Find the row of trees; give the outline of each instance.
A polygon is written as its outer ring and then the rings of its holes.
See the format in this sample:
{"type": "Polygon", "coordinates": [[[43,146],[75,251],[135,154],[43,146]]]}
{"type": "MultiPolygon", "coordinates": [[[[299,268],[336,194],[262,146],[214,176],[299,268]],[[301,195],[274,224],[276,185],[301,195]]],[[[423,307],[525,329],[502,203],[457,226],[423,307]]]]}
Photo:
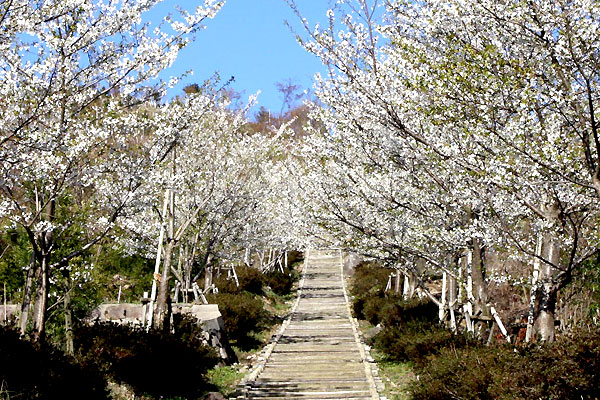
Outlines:
{"type": "MultiPolygon", "coordinates": [[[[470,314],[491,314],[487,287],[493,266],[484,262],[486,256],[522,262],[516,278],[529,275],[530,301],[528,339],[535,332],[546,340],[553,340],[558,294],[599,251],[600,197],[599,77],[600,3],[587,1],[476,1],[448,0],[370,2],[362,0],[339,3],[329,13],[328,25],[311,27],[297,37],[306,50],[321,58],[330,73],[316,79],[316,94],[324,107],[313,107],[313,115],[327,127],[326,132],[313,131],[300,155],[305,170],[297,176],[305,189],[303,205],[319,229],[312,234],[331,242],[389,262],[418,284],[426,268],[450,279],[450,310],[457,305],[456,292],[462,292],[470,314]]],[[[448,309],[447,300],[437,300],[448,309]]]]}
{"type": "Polygon", "coordinates": [[[23,335],[32,321],[32,339],[43,340],[50,299],[64,298],[66,323],[72,289],[87,280],[104,249],[116,247],[128,253],[156,259],[152,299],[155,327],[162,328],[167,318],[167,301],[175,275],[186,294],[203,269],[210,269],[212,258],[230,258],[244,247],[257,248],[273,238],[273,233],[261,228],[268,209],[263,203],[274,193],[267,181],[278,154],[277,144],[289,128],[284,123],[277,133],[248,132],[247,109],[232,109],[230,93],[215,80],[186,88],[186,94],[164,105],[159,102],[171,82],[151,85],[158,73],[168,67],[194,34],[204,27],[203,22],[216,14],[224,2],[208,0],[191,14],[181,10],[179,16],[167,15],[157,29],[142,21],[144,13],[161,2],[157,0],[96,2],[83,0],[36,2],[14,0],[0,4],[0,86],[3,100],[0,105],[0,219],[4,231],[27,237],[27,253],[31,254],[21,294],[22,306],[19,326],[23,335]],[[66,279],[71,284],[59,286],[58,281],[66,279]]]}
{"type": "Polygon", "coordinates": [[[22,294],[21,331],[32,318],[34,339],[42,340],[50,295],[59,279],[89,279],[85,272],[97,261],[100,246],[115,246],[156,261],[151,299],[155,327],[164,326],[174,275],[185,296],[203,272],[208,278],[215,262],[247,262],[250,249],[291,249],[326,242],[386,261],[406,277],[407,287],[423,286],[424,271],[444,275],[448,294],[437,300],[443,315],[461,311],[468,316],[495,314],[488,287],[493,267],[490,257],[521,261],[518,277],[530,275],[529,337],[535,331],[548,341],[553,339],[557,295],[599,251],[600,144],[597,84],[600,4],[583,1],[386,1],[385,6],[365,0],[339,2],[329,13],[324,27],[305,25],[307,33],[297,37],[307,50],[321,58],[329,73],[316,79],[317,102],[292,109],[298,89],[290,82],[280,85],[285,102],[280,115],[272,117],[263,111],[252,124],[246,120],[247,109],[230,106],[236,97],[213,81],[187,87],[184,95],[166,104],[159,103],[167,84],[147,85],[171,61],[223,3],[209,0],[192,14],[165,17],[161,32],[141,22],[143,13],[160,2],[119,0],[107,4],[81,0],[42,2],[13,0],[0,5],[0,92],[4,98],[0,106],[0,219],[5,229],[23,233],[31,256],[22,294]]]}

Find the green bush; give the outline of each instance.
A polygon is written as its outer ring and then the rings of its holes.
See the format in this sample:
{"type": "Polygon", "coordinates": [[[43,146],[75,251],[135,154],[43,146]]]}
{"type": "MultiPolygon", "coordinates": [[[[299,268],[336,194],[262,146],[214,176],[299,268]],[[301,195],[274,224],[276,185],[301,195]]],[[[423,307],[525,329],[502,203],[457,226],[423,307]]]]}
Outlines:
{"type": "Polygon", "coordinates": [[[446,399],[456,394],[465,399],[498,399],[502,400],[517,399],[598,399],[597,389],[600,383],[600,329],[586,332],[582,331],[577,332],[569,338],[561,338],[555,343],[539,347],[531,346],[515,350],[512,346],[487,347],[480,344],[472,343],[462,348],[456,348],[451,346],[443,347],[438,354],[418,366],[419,379],[412,383],[411,390],[414,400],[427,399],[446,399]]]}
{"type": "Polygon", "coordinates": [[[435,303],[428,299],[423,299],[415,298],[408,300],[403,300],[398,297],[391,298],[390,305],[385,309],[385,313],[382,313],[382,319],[385,324],[391,326],[401,326],[409,322],[419,322],[427,324],[437,323],[439,316],[438,318],[439,309],[435,303]]]}
{"type": "Polygon", "coordinates": [[[167,333],[136,328],[108,323],[104,323],[91,326],[81,326],[76,329],[75,336],[76,357],[82,366],[97,369],[115,381],[129,384],[138,395],[149,394],[153,396],[171,396],[198,397],[211,388],[205,377],[206,371],[216,365],[218,360],[212,349],[201,344],[200,340],[192,334],[193,330],[184,330],[188,336],[178,336],[167,333]]]}
{"type": "Polygon", "coordinates": [[[413,299],[405,301],[397,297],[367,299],[364,308],[365,317],[374,324],[382,321],[384,329],[373,338],[374,346],[385,354],[388,359],[394,361],[411,361],[418,364],[426,361],[427,357],[440,351],[442,347],[452,346],[456,348],[462,348],[470,342],[465,335],[456,335],[438,323],[438,307],[428,299],[413,299]]]}
{"type": "Polygon", "coordinates": [[[262,275],[264,285],[270,287],[273,292],[279,295],[285,295],[290,293],[294,283],[299,279],[299,275],[297,271],[293,270],[284,270],[284,273],[278,270],[277,270],[262,275]]]}
{"type": "Polygon", "coordinates": [[[354,297],[352,307],[356,318],[372,320],[378,320],[379,316],[372,314],[376,304],[367,304],[371,302],[379,302],[379,300],[373,300],[385,297],[384,292],[391,270],[380,266],[373,262],[364,262],[356,266],[350,287],[350,294],[354,297]],[[370,307],[370,317],[365,316],[365,307],[370,307]]]}
{"type": "Polygon", "coordinates": [[[462,348],[472,342],[465,335],[455,334],[436,323],[425,323],[418,321],[406,322],[402,327],[394,326],[385,326],[383,330],[374,338],[374,343],[376,348],[384,352],[388,359],[394,361],[411,361],[419,365],[427,362],[429,356],[436,354],[444,347],[462,348]]]}
{"type": "Polygon", "coordinates": [[[251,334],[260,331],[268,323],[268,314],[264,308],[263,301],[247,292],[241,293],[223,293],[221,292],[216,295],[211,295],[209,299],[209,303],[217,303],[223,318],[226,330],[229,340],[235,341],[239,347],[246,348],[256,345],[256,341],[251,334]]]}
{"type": "Polygon", "coordinates": [[[263,293],[263,274],[257,269],[243,265],[235,268],[239,283],[239,287],[233,278],[229,278],[224,274],[215,279],[214,282],[219,291],[219,292],[226,293],[238,294],[245,291],[250,293],[259,294],[259,295],[263,293]]]}
{"type": "Polygon", "coordinates": [[[369,321],[371,324],[376,325],[383,321],[387,312],[389,311],[392,306],[390,298],[378,297],[373,297],[362,300],[363,307],[362,308],[362,314],[365,320],[369,321]]]}
{"type": "Polygon", "coordinates": [[[79,365],[72,359],[65,356],[59,351],[51,347],[39,348],[26,341],[20,339],[18,332],[0,326],[0,383],[2,387],[1,398],[12,399],[104,399],[108,398],[105,381],[101,374],[92,366],[88,367],[79,365]]]}

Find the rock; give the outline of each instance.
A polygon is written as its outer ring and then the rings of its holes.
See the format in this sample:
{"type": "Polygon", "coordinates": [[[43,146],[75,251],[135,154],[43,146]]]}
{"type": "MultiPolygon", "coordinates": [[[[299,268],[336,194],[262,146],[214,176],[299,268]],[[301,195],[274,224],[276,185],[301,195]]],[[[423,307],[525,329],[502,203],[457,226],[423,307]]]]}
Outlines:
{"type": "Polygon", "coordinates": [[[203,398],[202,396],[202,400],[226,400],[224,396],[220,393],[216,392],[208,392],[203,398]]]}
{"type": "Polygon", "coordinates": [[[383,328],[381,324],[378,324],[378,325],[368,329],[365,331],[364,336],[365,340],[368,341],[371,339],[383,330],[383,328]]]}
{"type": "Polygon", "coordinates": [[[363,257],[357,254],[353,253],[346,253],[343,260],[344,263],[343,268],[345,277],[346,276],[352,276],[354,272],[355,267],[363,261],[363,257]]]}
{"type": "Polygon", "coordinates": [[[97,308],[93,309],[87,319],[90,322],[102,322],[107,321],[116,322],[120,324],[135,325],[141,325],[143,322],[144,310],[144,306],[140,304],[118,303],[106,303],[98,306],[97,308]]]}
{"type": "Polygon", "coordinates": [[[21,304],[5,304],[7,305],[2,304],[0,307],[0,325],[2,325],[6,322],[9,325],[17,319],[20,314],[21,304]]]}

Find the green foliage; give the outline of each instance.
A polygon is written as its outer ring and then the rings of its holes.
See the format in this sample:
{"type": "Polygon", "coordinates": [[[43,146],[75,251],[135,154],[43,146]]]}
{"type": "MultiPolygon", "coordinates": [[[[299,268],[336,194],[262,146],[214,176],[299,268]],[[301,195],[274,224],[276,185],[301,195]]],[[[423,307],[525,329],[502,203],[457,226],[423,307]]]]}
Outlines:
{"type": "MultiPolygon", "coordinates": [[[[361,303],[353,303],[356,304],[362,304],[362,311],[361,313],[364,319],[371,323],[371,324],[376,325],[382,322],[382,318],[390,307],[391,306],[389,298],[375,297],[361,299],[361,303]]],[[[359,308],[355,305],[355,309],[359,308]]]]}
{"type": "Polygon", "coordinates": [[[396,326],[386,327],[374,338],[375,347],[386,353],[387,359],[394,361],[411,361],[418,365],[426,363],[429,356],[436,354],[446,347],[461,348],[467,345],[471,342],[466,336],[454,334],[438,324],[433,323],[427,324],[416,321],[412,321],[403,325],[402,328],[396,326]]]}
{"type": "Polygon", "coordinates": [[[579,285],[585,290],[587,299],[590,301],[589,314],[590,320],[593,321],[594,317],[599,321],[600,311],[600,253],[596,257],[586,261],[579,272],[579,275],[574,280],[574,284],[579,285]]]}
{"type": "Polygon", "coordinates": [[[239,286],[237,286],[235,281],[233,278],[229,278],[224,274],[215,279],[214,283],[221,293],[239,294],[245,291],[246,292],[262,295],[263,289],[263,281],[261,272],[255,268],[249,267],[244,265],[236,267],[236,273],[238,278],[239,286]]]}
{"type": "Polygon", "coordinates": [[[382,314],[382,318],[387,326],[400,326],[412,322],[426,324],[426,325],[437,324],[438,318],[438,307],[428,299],[421,299],[415,298],[408,300],[403,300],[397,296],[389,299],[387,307],[382,314]]]}
{"type": "Polygon", "coordinates": [[[411,361],[417,364],[425,363],[429,355],[436,354],[442,348],[450,346],[457,348],[462,348],[472,341],[462,335],[456,335],[438,323],[438,307],[429,300],[412,299],[408,301],[404,301],[398,298],[389,298],[385,303],[380,305],[377,314],[378,318],[382,320],[384,328],[374,339],[374,344],[380,351],[384,352],[389,360],[398,361],[411,361]]]}
{"type": "Polygon", "coordinates": [[[14,229],[0,233],[0,289],[6,282],[6,293],[8,301],[12,302],[15,295],[20,291],[24,284],[25,274],[23,268],[30,264],[31,258],[31,252],[28,239],[25,233],[22,229],[14,229]]]}
{"type": "Polygon", "coordinates": [[[600,330],[590,331],[579,331],[570,337],[559,339],[556,343],[539,347],[527,347],[516,351],[512,346],[488,347],[481,345],[472,345],[459,349],[451,347],[444,347],[436,357],[431,357],[428,363],[421,364],[419,373],[420,379],[413,381],[411,388],[414,400],[427,399],[446,399],[458,392],[463,399],[566,399],[597,398],[597,389],[600,382],[600,330]]]}
{"type": "Polygon", "coordinates": [[[143,292],[148,290],[152,284],[152,272],[154,269],[154,260],[148,259],[138,255],[131,255],[127,254],[120,248],[106,245],[101,248],[98,254],[96,266],[93,275],[93,279],[98,287],[96,296],[100,302],[107,302],[116,301],[120,285],[122,289],[121,302],[139,303],[143,296],[143,292]]]}
{"type": "Polygon", "coordinates": [[[264,285],[270,287],[272,291],[278,295],[285,295],[290,293],[294,283],[299,280],[299,273],[295,270],[285,270],[282,273],[279,269],[265,274],[264,273],[262,277],[264,285]]]}
{"type": "Polygon", "coordinates": [[[247,292],[241,293],[221,293],[209,296],[209,302],[218,304],[221,313],[224,321],[225,327],[229,340],[234,341],[237,346],[243,349],[249,349],[258,344],[256,339],[251,334],[256,333],[268,325],[269,320],[269,316],[264,308],[264,304],[262,300],[247,292]]]}
{"type": "Polygon", "coordinates": [[[219,393],[223,394],[223,396],[227,398],[234,394],[237,385],[244,375],[244,373],[238,371],[235,367],[227,366],[219,366],[208,371],[207,376],[211,384],[213,384],[217,389],[219,393]]]}
{"type": "MultiPolygon", "coordinates": [[[[212,388],[204,374],[219,361],[212,349],[201,344],[200,340],[193,333],[195,328],[182,329],[183,335],[173,335],[169,333],[153,331],[107,323],[90,326],[79,326],[75,333],[76,357],[83,367],[95,368],[116,382],[128,383],[138,395],[147,393],[153,396],[172,396],[197,397],[212,388]]],[[[184,325],[188,322],[184,320],[179,323],[184,325]]]]}
{"type": "Polygon", "coordinates": [[[365,262],[358,265],[355,269],[350,290],[350,293],[354,298],[352,306],[356,317],[360,319],[366,319],[365,308],[366,306],[369,313],[369,321],[377,321],[372,323],[377,324],[380,318],[372,312],[377,308],[377,304],[366,304],[372,302],[382,304],[381,300],[375,300],[385,297],[384,291],[391,271],[372,262],[365,262]]]}
{"type": "Polygon", "coordinates": [[[289,294],[293,285],[299,278],[299,274],[294,270],[284,269],[284,272],[277,270],[266,273],[262,273],[255,268],[243,265],[236,267],[236,273],[238,278],[239,286],[237,286],[234,279],[223,274],[213,281],[221,293],[227,293],[238,294],[245,292],[261,295],[263,294],[265,286],[269,286],[273,292],[279,295],[284,295],[289,294]]]}
{"type": "Polygon", "coordinates": [[[7,399],[83,399],[98,400],[107,398],[106,382],[93,365],[83,366],[79,365],[72,359],[66,357],[59,351],[51,347],[41,348],[35,347],[30,343],[19,338],[19,333],[0,326],[0,381],[7,399]]]}
{"type": "Polygon", "coordinates": [[[385,355],[387,360],[394,361],[411,361],[417,363],[424,363],[427,357],[438,352],[440,348],[448,346],[463,347],[469,342],[466,337],[454,334],[438,324],[438,309],[436,305],[428,300],[415,299],[406,301],[392,293],[383,293],[388,280],[390,270],[371,263],[363,263],[356,268],[352,283],[352,293],[354,297],[353,307],[356,315],[360,318],[365,319],[374,325],[382,323],[384,329],[373,338],[374,346],[385,355]]]}

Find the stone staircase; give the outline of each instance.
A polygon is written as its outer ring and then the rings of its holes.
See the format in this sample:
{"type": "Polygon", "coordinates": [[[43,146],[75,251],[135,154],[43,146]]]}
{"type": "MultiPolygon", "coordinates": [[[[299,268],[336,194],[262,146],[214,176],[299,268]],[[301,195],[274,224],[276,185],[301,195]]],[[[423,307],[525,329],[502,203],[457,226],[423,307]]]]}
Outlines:
{"type": "Polygon", "coordinates": [[[273,338],[261,356],[260,361],[241,384],[239,399],[379,399],[373,375],[376,371],[361,341],[355,322],[352,318],[342,274],[342,255],[340,250],[308,250],[305,259],[304,271],[300,283],[299,294],[289,319],[285,321],[280,330],[273,338]]]}

